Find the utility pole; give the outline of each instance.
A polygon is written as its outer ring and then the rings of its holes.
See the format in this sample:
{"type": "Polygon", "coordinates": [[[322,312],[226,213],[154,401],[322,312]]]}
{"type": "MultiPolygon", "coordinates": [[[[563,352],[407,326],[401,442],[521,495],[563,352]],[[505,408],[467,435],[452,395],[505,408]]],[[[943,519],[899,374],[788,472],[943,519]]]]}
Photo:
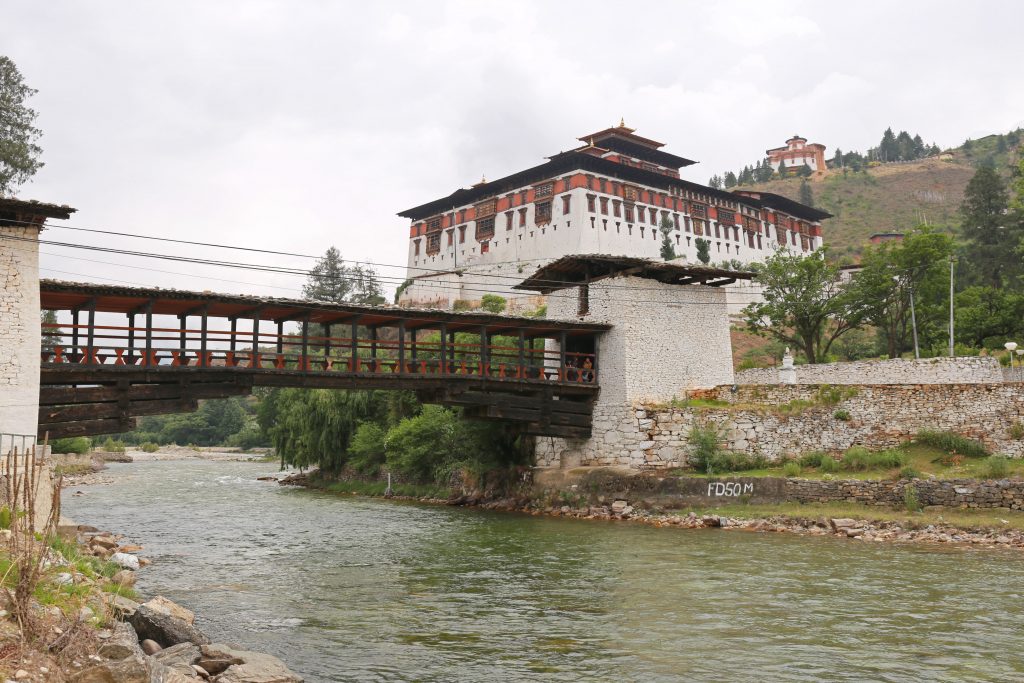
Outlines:
{"type": "Polygon", "coordinates": [[[950,255],[949,263],[950,267],[949,324],[949,356],[954,357],[954,269],[955,257],[950,255]]]}

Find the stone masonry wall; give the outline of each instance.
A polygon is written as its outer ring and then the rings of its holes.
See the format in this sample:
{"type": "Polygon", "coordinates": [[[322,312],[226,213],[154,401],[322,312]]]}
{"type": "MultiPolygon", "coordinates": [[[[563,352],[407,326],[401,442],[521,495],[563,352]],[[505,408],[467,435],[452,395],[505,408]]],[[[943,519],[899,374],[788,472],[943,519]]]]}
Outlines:
{"type": "Polygon", "coordinates": [[[635,404],[604,405],[594,412],[593,438],[584,441],[538,440],[538,464],[543,467],[600,466],[622,466],[638,469],[661,469],[685,466],[690,448],[687,438],[693,425],[714,425],[721,431],[725,448],[753,455],[758,454],[774,461],[816,450],[838,453],[856,445],[876,450],[897,446],[923,429],[948,430],[981,440],[992,450],[1013,457],[1024,457],[1024,442],[1009,435],[1011,425],[1024,418],[1024,387],[1020,384],[875,385],[846,388],[851,394],[833,406],[821,402],[819,394],[831,389],[808,385],[743,386],[733,393],[731,386],[722,386],[704,394],[731,405],[720,407],[681,407],[635,404]],[[848,420],[835,417],[840,409],[850,416],[848,420]],[[811,405],[793,406],[797,400],[811,405]]]}
{"type": "Polygon", "coordinates": [[[614,327],[599,337],[597,369],[601,390],[594,409],[593,439],[581,442],[549,437],[536,439],[537,457],[542,466],[569,466],[597,459],[608,464],[627,461],[643,462],[643,440],[638,435],[639,426],[631,406],[651,402],[667,402],[695,388],[709,388],[732,383],[731,344],[725,294],[722,288],[693,285],[667,285],[651,280],[632,277],[618,277],[599,281],[589,285],[589,314],[582,316],[577,315],[577,288],[562,290],[549,298],[548,318],[612,323],[614,327]]]}
{"type": "MultiPolygon", "coordinates": [[[[1004,381],[1004,373],[997,359],[990,357],[938,357],[918,360],[910,359],[894,359],[878,361],[863,361],[795,366],[796,384],[954,384],[999,383],[1004,381]]],[[[779,368],[774,367],[742,370],[736,372],[736,382],[741,385],[779,383],[779,368]]]]}
{"type": "MultiPolygon", "coordinates": [[[[37,429],[40,361],[40,322],[39,315],[38,246],[31,243],[0,239],[0,434],[35,434],[37,429]]],[[[20,238],[38,238],[38,228],[0,226],[0,236],[7,235],[20,238]]],[[[0,452],[10,449],[10,438],[0,436],[0,452]]],[[[15,442],[20,446],[20,438],[15,442]]]]}

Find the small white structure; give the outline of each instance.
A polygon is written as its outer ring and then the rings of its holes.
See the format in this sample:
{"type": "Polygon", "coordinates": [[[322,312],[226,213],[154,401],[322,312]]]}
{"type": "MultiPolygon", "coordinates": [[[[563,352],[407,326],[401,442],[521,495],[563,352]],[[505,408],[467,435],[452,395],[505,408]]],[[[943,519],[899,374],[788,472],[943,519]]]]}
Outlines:
{"type": "Polygon", "coordinates": [[[40,350],[41,346],[38,238],[46,218],[68,219],[75,208],[9,198],[0,198],[0,454],[7,454],[13,447],[22,452],[35,443],[38,422],[40,381],[40,350]]]}
{"type": "Polygon", "coordinates": [[[637,406],[683,398],[688,390],[732,384],[734,377],[725,285],[752,278],[751,273],[623,257],[590,255],[565,257],[540,269],[516,289],[538,291],[549,295],[548,318],[613,324],[613,328],[598,338],[597,349],[571,349],[567,351],[596,352],[600,393],[594,407],[591,439],[576,440],[542,437],[537,440],[537,464],[546,467],[571,467],[581,465],[614,465],[638,468],[670,466],[681,457],[641,438],[645,427],[637,417],[637,406]]]}
{"type": "Polygon", "coordinates": [[[782,361],[782,365],[779,371],[779,382],[785,384],[796,384],[796,371],[794,365],[794,360],[789,348],[787,346],[782,361]]]}

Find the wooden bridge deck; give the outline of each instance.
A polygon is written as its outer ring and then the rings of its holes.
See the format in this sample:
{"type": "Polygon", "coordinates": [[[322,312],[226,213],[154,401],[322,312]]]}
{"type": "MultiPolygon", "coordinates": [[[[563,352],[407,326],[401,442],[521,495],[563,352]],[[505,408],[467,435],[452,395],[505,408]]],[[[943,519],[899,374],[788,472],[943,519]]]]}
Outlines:
{"type": "Polygon", "coordinates": [[[599,388],[596,337],[610,326],[474,313],[346,305],[171,290],[129,288],[42,280],[41,309],[58,311],[58,323],[44,326],[41,356],[40,431],[52,437],[112,433],[131,430],[136,416],[195,410],[198,400],[247,393],[255,386],[275,386],[352,389],[404,389],[417,391],[423,401],[463,406],[470,417],[507,421],[524,433],[579,438],[589,436],[592,402],[599,388]]]}

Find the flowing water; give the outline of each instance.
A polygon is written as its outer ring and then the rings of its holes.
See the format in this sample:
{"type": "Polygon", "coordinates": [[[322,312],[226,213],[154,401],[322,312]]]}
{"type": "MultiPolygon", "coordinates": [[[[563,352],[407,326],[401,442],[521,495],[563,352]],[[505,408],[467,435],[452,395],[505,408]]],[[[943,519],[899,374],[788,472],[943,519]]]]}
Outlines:
{"type": "Polygon", "coordinates": [[[197,625],[216,639],[276,654],[311,681],[1024,681],[1024,556],[1017,552],[914,547],[794,535],[647,527],[631,524],[544,518],[328,495],[254,480],[275,470],[272,464],[186,460],[111,465],[115,484],[78,487],[65,492],[65,513],[77,521],[118,532],[145,546],[154,564],[140,573],[139,589],[146,595],[162,594],[197,611],[197,625]]]}

